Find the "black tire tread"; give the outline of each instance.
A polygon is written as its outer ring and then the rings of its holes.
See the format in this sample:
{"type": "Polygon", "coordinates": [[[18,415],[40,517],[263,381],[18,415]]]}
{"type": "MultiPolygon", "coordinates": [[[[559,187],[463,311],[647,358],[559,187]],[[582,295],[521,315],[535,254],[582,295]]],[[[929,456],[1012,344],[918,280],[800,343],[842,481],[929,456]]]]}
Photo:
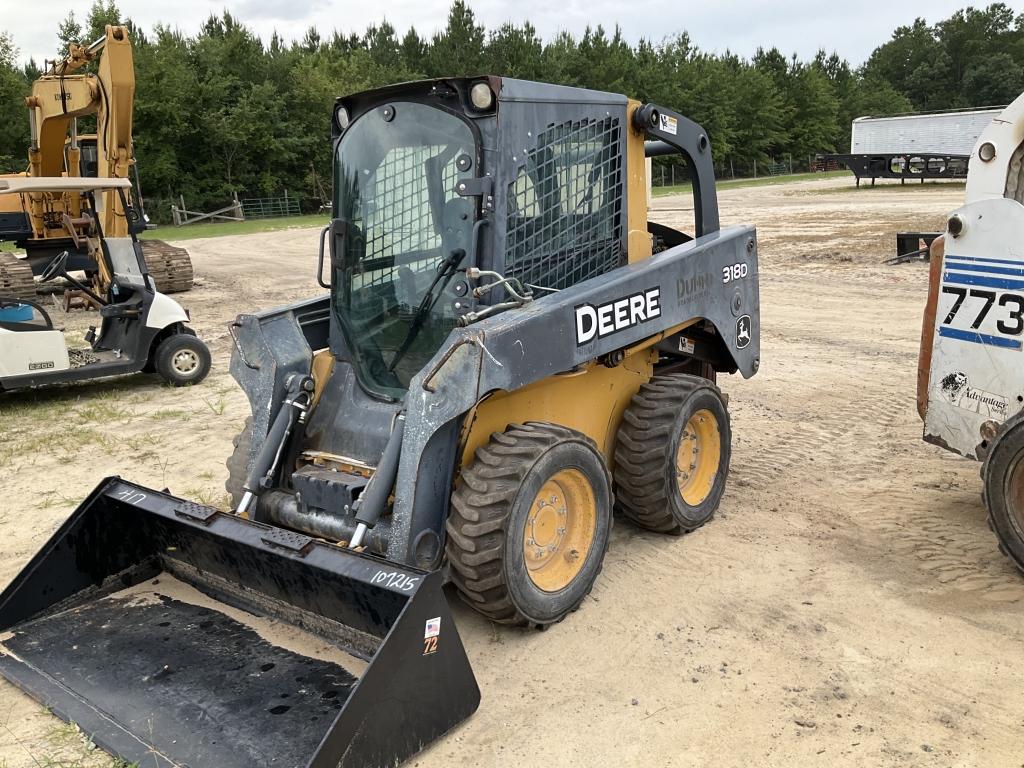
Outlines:
{"type": "MultiPolygon", "coordinates": [[[[451,579],[463,600],[480,613],[498,623],[539,628],[560,621],[577,608],[590,591],[601,569],[600,565],[577,602],[553,621],[538,624],[520,612],[513,603],[505,578],[503,563],[507,530],[513,503],[529,470],[545,451],[555,444],[572,440],[582,440],[597,450],[593,440],[578,432],[552,423],[528,422],[509,425],[505,432],[492,434],[490,441],[476,452],[475,458],[460,474],[461,483],[452,496],[450,513],[446,525],[447,534],[445,547],[451,579]]],[[[607,478],[610,489],[610,474],[607,478]]]]}
{"type": "Polygon", "coordinates": [[[225,489],[231,498],[232,508],[236,510],[244,492],[243,488],[248,472],[248,466],[251,450],[253,426],[252,416],[248,416],[242,429],[233,439],[233,452],[225,462],[228,474],[225,484],[225,489]]]}
{"type": "Polygon", "coordinates": [[[993,457],[996,453],[997,442],[1010,428],[1018,425],[1022,419],[1017,418],[1001,425],[995,438],[990,441],[986,455],[981,467],[982,489],[982,498],[986,511],[986,523],[996,537],[998,550],[1005,557],[1009,559],[1021,574],[1024,574],[1024,561],[1017,557],[1003,539],[1001,528],[995,522],[989,497],[990,473],[990,464],[993,457]]]}
{"type": "Polygon", "coordinates": [[[704,525],[707,521],[691,527],[682,526],[671,513],[665,492],[664,473],[664,445],[672,439],[675,419],[680,407],[698,388],[710,388],[722,397],[716,384],[702,377],[685,374],[662,374],[654,377],[640,388],[625,411],[616,439],[614,472],[616,509],[627,519],[648,530],[676,535],[690,532],[704,525]]]}

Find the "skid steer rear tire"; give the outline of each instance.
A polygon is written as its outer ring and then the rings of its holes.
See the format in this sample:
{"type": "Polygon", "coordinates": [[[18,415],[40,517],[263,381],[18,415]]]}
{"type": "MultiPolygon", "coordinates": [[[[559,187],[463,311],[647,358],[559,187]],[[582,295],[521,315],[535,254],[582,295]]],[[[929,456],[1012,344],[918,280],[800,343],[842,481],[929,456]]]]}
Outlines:
{"type": "Polygon", "coordinates": [[[706,378],[684,374],[657,375],[642,386],[625,412],[617,436],[615,454],[615,490],[618,511],[626,518],[645,529],[678,535],[697,529],[713,516],[724,492],[731,452],[731,432],[726,406],[718,387],[706,378]]]}
{"type": "Polygon", "coordinates": [[[495,434],[461,473],[459,486],[453,495],[447,527],[446,551],[452,580],[466,603],[495,622],[541,628],[561,620],[577,608],[592,588],[602,566],[609,539],[613,501],[610,478],[604,459],[592,440],[581,433],[550,423],[531,422],[521,425],[510,425],[504,432],[495,434]]]}
{"type": "Polygon", "coordinates": [[[1000,551],[1011,559],[1018,569],[1024,571],[1024,421],[1017,420],[1004,427],[989,449],[982,471],[983,485],[983,497],[988,514],[988,523],[998,539],[1000,551]]]}

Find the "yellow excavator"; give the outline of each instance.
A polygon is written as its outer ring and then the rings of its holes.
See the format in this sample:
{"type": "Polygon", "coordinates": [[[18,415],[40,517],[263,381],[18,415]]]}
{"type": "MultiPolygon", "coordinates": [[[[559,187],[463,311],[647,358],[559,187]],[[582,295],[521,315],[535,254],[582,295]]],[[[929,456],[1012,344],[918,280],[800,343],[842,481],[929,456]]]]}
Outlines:
{"type": "MultiPolygon", "coordinates": [[[[15,176],[128,178],[135,164],[132,137],[135,79],[132,48],[126,26],[107,26],[103,37],[89,46],[70,43],[68,55],[33,83],[31,95],[26,98],[31,132],[27,172],[15,176]],[[94,115],[97,133],[78,135],[78,119],[94,115]],[[85,71],[95,63],[95,72],[85,71]]],[[[0,240],[10,241],[26,252],[23,257],[0,252],[0,294],[30,298],[35,294],[34,274],[40,274],[56,255],[68,251],[67,270],[84,270],[93,281],[96,294],[104,295],[110,279],[102,267],[104,260],[96,256],[101,236],[124,237],[145,230],[146,221],[136,172],[135,201],[127,213],[119,195],[106,192],[97,195],[98,221],[82,214],[83,197],[71,191],[34,193],[0,199],[0,240]]],[[[154,239],[142,243],[148,270],[162,293],[185,291],[193,285],[193,271],[188,252],[154,239]]]]}

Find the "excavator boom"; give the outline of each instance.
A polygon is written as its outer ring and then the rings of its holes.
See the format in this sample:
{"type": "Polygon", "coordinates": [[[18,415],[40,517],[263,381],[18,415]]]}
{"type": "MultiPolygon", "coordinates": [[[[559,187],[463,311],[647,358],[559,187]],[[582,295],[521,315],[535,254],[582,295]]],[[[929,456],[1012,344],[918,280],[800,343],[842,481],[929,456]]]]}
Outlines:
{"type": "MultiPolygon", "coordinates": [[[[45,74],[36,80],[26,101],[30,121],[29,177],[90,176],[127,179],[135,162],[132,137],[135,78],[132,46],[127,27],[108,25],[104,36],[87,47],[72,42],[67,57],[51,65],[45,74]],[[95,116],[96,133],[87,137],[79,133],[79,118],[95,116]],[[86,69],[94,64],[95,72],[86,69]]],[[[141,204],[126,208],[120,196],[106,191],[98,202],[99,222],[82,218],[82,197],[72,194],[29,194],[22,197],[20,208],[0,208],[0,239],[12,240],[28,254],[25,260],[0,253],[0,288],[13,295],[34,296],[33,273],[39,274],[58,253],[67,250],[73,255],[69,266],[96,274],[95,289],[102,295],[110,281],[95,253],[100,233],[108,237],[124,237],[145,227],[141,204]]],[[[192,267],[186,251],[151,239],[143,244],[148,268],[159,288],[166,293],[189,289],[192,284],[192,267]]]]}

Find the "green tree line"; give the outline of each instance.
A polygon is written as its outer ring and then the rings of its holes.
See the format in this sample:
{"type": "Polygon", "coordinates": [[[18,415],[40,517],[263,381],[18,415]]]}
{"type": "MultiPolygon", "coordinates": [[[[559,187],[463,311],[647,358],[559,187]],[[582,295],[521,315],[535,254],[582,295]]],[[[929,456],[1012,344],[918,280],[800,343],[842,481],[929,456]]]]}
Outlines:
{"type": "MultiPolygon", "coordinates": [[[[310,28],[301,40],[286,42],[276,34],[266,43],[228,11],[208,19],[194,37],[164,25],[144,31],[125,18],[112,0],[96,0],[85,20],[70,14],[56,28],[54,57],[63,56],[68,42],[97,40],[107,23],[126,23],[132,32],[136,65],[135,150],[150,215],[166,220],[171,200],[182,194],[191,209],[224,205],[232,196],[278,196],[286,190],[312,204],[330,173],[329,119],[335,96],[394,82],[429,77],[489,73],[613,91],[671,106],[701,123],[709,133],[720,171],[742,175],[759,163],[789,158],[800,168],[813,153],[846,150],[853,117],[1009,103],[1024,87],[1024,18],[1002,3],[964,9],[934,24],[922,19],[896,29],[859,68],[823,50],[807,62],[774,48],[760,48],[752,58],[703,50],[684,31],[656,43],[645,39],[630,45],[618,28],[590,27],[579,37],[565,31],[545,41],[529,22],[484,29],[465,0],[454,0],[444,28],[428,36],[412,28],[402,32],[385,21],[358,34],[310,28]]],[[[29,128],[23,100],[40,69],[36,62],[19,65],[15,30],[0,30],[0,171],[24,168],[29,128]]]]}

